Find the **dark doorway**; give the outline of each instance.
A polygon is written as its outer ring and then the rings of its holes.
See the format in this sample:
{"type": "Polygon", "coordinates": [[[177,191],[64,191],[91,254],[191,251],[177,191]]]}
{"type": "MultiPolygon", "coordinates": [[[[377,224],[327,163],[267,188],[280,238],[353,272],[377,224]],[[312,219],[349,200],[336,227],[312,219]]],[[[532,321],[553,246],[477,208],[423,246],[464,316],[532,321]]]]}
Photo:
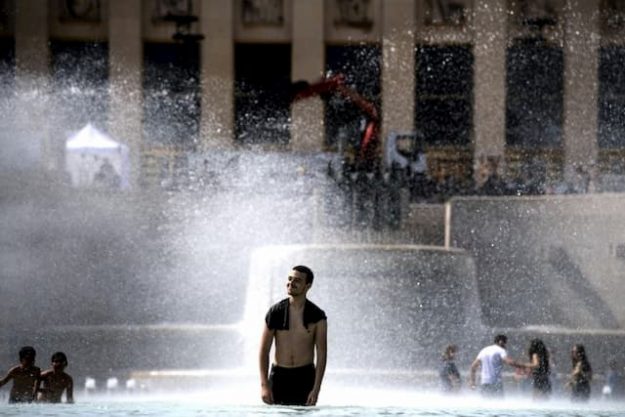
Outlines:
{"type": "Polygon", "coordinates": [[[194,43],[177,43],[173,44],[147,43],[144,46],[144,79],[143,83],[144,95],[144,135],[146,143],[193,149],[198,142],[200,110],[199,63],[199,46],[194,43]]]}
{"type": "Polygon", "coordinates": [[[599,77],[599,101],[598,124],[598,143],[601,148],[614,149],[621,149],[625,147],[625,73],[623,70],[623,64],[625,61],[625,47],[619,45],[617,46],[608,46],[600,48],[599,77]]]}
{"type": "Polygon", "coordinates": [[[15,72],[15,42],[13,38],[0,38],[0,94],[4,95],[13,91],[15,72]]]}
{"type": "Polygon", "coordinates": [[[235,49],[235,129],[236,139],[239,143],[249,145],[274,144],[287,144],[290,139],[291,62],[291,44],[236,44],[235,49]]]}
{"type": "Polygon", "coordinates": [[[415,69],[416,73],[415,92],[415,127],[422,132],[426,143],[430,145],[445,145],[466,146],[471,143],[473,91],[473,56],[470,46],[464,45],[443,45],[431,46],[417,46],[415,53],[415,69]]]}
{"type": "Polygon", "coordinates": [[[88,123],[92,123],[102,129],[106,129],[108,106],[108,43],[86,42],[52,41],[50,45],[52,76],[55,102],[49,104],[57,112],[58,126],[67,132],[78,130],[88,123]]]}
{"type": "Polygon", "coordinates": [[[506,144],[524,148],[555,148],[560,146],[562,139],[563,85],[563,69],[564,61],[562,48],[531,39],[521,39],[507,50],[507,88],[506,111],[506,144]]]}

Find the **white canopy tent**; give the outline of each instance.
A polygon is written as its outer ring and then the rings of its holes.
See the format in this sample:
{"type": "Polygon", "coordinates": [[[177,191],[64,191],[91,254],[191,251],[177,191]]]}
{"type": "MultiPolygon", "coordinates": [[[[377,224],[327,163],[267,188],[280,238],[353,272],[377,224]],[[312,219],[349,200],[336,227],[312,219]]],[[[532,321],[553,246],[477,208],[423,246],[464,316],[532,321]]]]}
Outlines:
{"type": "Polygon", "coordinates": [[[71,179],[71,184],[76,187],[101,187],[123,189],[129,188],[129,154],[127,146],[114,140],[88,123],[85,127],[68,138],[65,145],[66,169],[71,179]]]}

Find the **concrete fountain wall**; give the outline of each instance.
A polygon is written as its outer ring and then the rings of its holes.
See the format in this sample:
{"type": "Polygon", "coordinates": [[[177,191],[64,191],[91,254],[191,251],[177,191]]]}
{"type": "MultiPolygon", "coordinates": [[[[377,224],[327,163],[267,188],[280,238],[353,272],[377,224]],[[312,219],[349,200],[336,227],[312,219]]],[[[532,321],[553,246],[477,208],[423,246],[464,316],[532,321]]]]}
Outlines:
{"type": "Polygon", "coordinates": [[[481,342],[482,330],[473,259],[465,251],[438,247],[411,245],[384,245],[332,244],[328,245],[284,245],[259,248],[253,253],[244,322],[247,333],[258,336],[246,339],[248,357],[253,361],[257,359],[258,340],[267,308],[273,303],[286,297],[286,278],[291,267],[297,264],[304,264],[312,267],[316,278],[308,297],[325,310],[328,317],[329,366],[334,370],[388,370],[396,372],[437,368],[440,354],[446,345],[454,343],[468,350],[476,348],[476,342],[481,342]]]}
{"type": "Polygon", "coordinates": [[[569,361],[568,353],[573,343],[586,343],[591,360],[599,373],[606,369],[608,359],[613,357],[625,363],[622,346],[625,341],[625,304],[621,301],[625,290],[625,196],[616,194],[594,194],[560,196],[485,198],[454,198],[447,205],[446,245],[463,248],[473,255],[475,259],[482,314],[485,325],[515,335],[516,350],[524,349],[530,337],[538,336],[544,339],[558,356],[557,360],[566,372],[569,361]]]}

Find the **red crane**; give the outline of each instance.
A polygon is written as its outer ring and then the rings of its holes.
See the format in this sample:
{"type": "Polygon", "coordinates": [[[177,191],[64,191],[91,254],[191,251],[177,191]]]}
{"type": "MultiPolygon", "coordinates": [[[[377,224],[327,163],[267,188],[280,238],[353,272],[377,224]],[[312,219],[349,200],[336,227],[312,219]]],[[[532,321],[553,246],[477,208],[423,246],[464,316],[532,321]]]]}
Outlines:
{"type": "Polygon", "coordinates": [[[331,94],[335,94],[352,103],[362,111],[366,118],[366,125],[360,140],[359,150],[356,163],[357,168],[372,169],[376,164],[379,159],[379,128],[380,120],[378,111],[376,107],[373,103],[346,84],[345,76],[342,74],[336,74],[322,79],[312,84],[305,82],[294,83],[295,93],[293,97],[293,102],[312,97],[331,94]]]}

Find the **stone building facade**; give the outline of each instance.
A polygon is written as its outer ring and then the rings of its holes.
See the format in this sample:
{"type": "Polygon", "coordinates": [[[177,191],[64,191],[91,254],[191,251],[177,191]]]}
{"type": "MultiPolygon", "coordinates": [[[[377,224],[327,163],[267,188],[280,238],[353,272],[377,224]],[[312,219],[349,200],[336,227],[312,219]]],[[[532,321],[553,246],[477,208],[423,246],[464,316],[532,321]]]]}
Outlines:
{"type": "MultiPolygon", "coordinates": [[[[124,140],[131,150],[134,182],[142,182],[183,169],[189,154],[250,147],[283,152],[337,152],[340,135],[354,135],[359,115],[337,116],[341,106],[318,97],[294,103],[271,92],[288,90],[288,83],[302,80],[312,83],[330,72],[346,72],[352,83],[380,109],[382,141],[392,132],[418,131],[424,139],[430,176],[478,177],[483,167],[510,176],[528,168],[540,171],[545,181],[558,180],[581,168],[594,175],[625,174],[625,92],[619,72],[625,57],[625,0],[110,0],[1,0],[0,5],[0,54],[5,74],[13,75],[17,100],[33,91],[60,91],[72,77],[96,83],[92,89],[79,89],[76,100],[60,101],[61,105],[93,108],[79,122],[94,121],[114,137],[124,140]],[[81,59],[86,49],[91,59],[81,59]]],[[[17,110],[11,122],[20,133],[11,141],[37,134],[41,141],[40,161],[47,169],[61,170],[63,135],[73,121],[72,117],[50,116],[52,103],[44,101],[38,105],[31,103],[27,116],[17,110]]]]}

